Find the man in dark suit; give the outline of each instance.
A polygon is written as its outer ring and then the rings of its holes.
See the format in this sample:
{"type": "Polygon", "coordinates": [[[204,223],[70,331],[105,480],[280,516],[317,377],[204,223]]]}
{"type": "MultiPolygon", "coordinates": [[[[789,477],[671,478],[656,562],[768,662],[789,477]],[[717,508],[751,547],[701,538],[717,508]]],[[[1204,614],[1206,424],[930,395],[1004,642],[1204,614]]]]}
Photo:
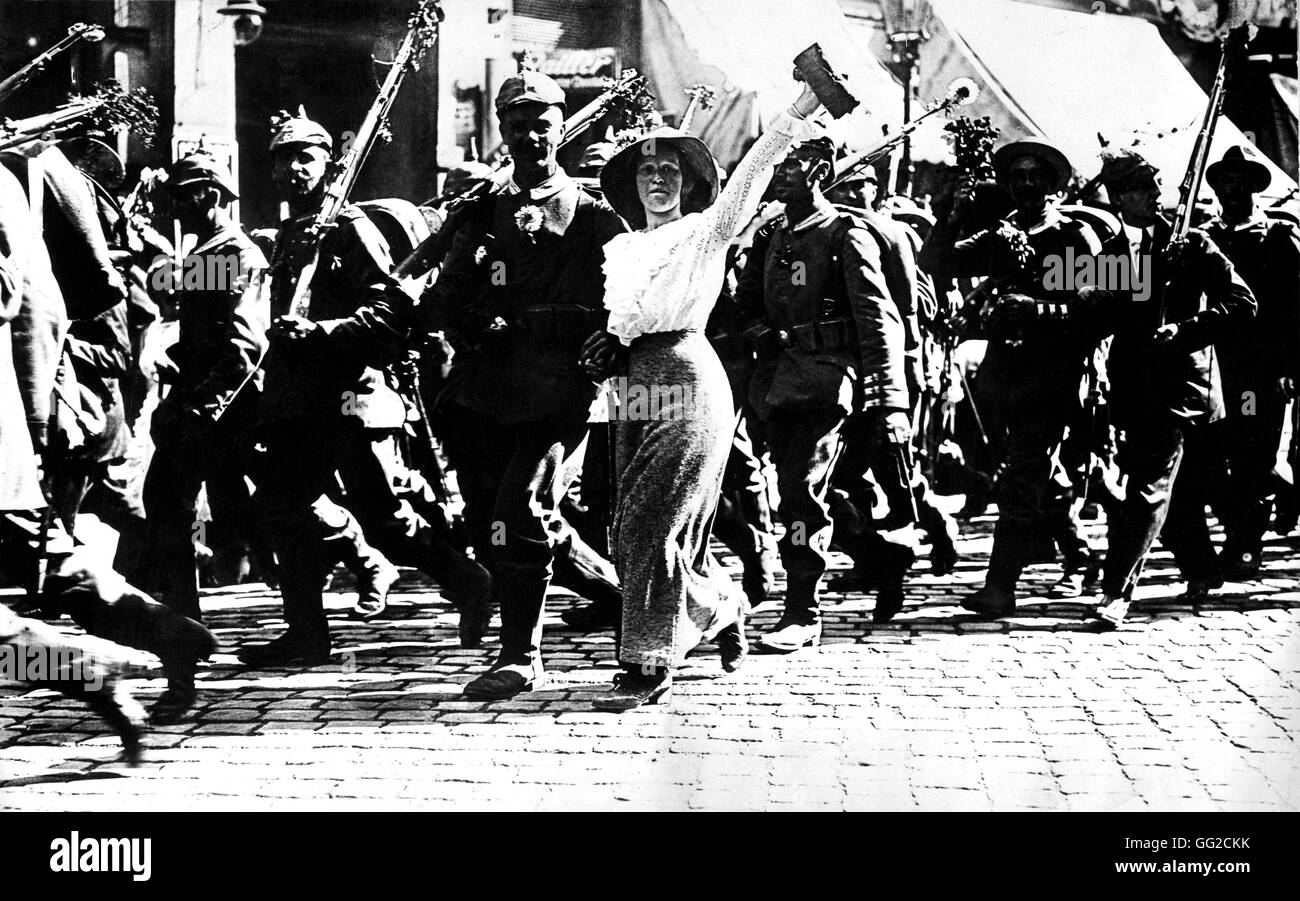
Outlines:
{"type": "Polygon", "coordinates": [[[1229,488],[1225,495],[1224,575],[1230,578],[1253,578],[1258,575],[1262,551],[1262,537],[1269,524],[1270,498],[1275,483],[1274,466],[1284,426],[1288,402],[1295,397],[1300,357],[1300,307],[1295,288],[1300,279],[1300,229],[1285,219],[1269,219],[1257,205],[1254,195],[1267,187],[1271,178],[1268,168],[1248,156],[1242,147],[1234,147],[1207,169],[1206,180],[1219,198],[1222,214],[1203,228],[1254,293],[1259,308],[1254,321],[1232,332],[1216,344],[1224,388],[1225,428],[1224,442],[1230,468],[1229,488]]]}
{"type": "Polygon", "coordinates": [[[1138,271],[1147,273],[1133,291],[1101,284],[1089,300],[1108,310],[1115,334],[1108,362],[1115,422],[1126,434],[1119,464],[1129,477],[1119,520],[1111,525],[1096,618],[1103,628],[1114,629],[1123,623],[1148,552],[1157,535],[1169,547],[1188,585],[1187,597],[1200,600],[1223,580],[1206,521],[1207,486],[1214,456],[1205,426],[1223,417],[1223,398],[1213,344],[1253,317],[1257,303],[1227,258],[1202,231],[1190,230],[1185,240],[1171,245],[1172,225],[1159,214],[1159,171],[1137,153],[1128,152],[1106,161],[1101,178],[1124,226],[1107,251],[1132,256],[1138,271]]]}

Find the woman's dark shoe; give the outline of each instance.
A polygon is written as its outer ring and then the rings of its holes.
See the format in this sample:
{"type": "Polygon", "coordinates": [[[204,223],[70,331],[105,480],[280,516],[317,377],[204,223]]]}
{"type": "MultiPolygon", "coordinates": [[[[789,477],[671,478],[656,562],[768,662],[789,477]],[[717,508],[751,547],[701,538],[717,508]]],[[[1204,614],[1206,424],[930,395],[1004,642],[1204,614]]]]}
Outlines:
{"type": "Polygon", "coordinates": [[[611,689],[608,693],[595,697],[592,704],[596,709],[619,712],[655,703],[670,696],[672,681],[671,675],[666,668],[648,668],[643,672],[641,667],[626,670],[615,675],[611,689]]]}
{"type": "Polygon", "coordinates": [[[749,646],[745,631],[745,615],[742,613],[735,622],[727,626],[717,635],[716,642],[718,646],[723,670],[728,673],[733,673],[740,668],[749,651],[749,646]]]}

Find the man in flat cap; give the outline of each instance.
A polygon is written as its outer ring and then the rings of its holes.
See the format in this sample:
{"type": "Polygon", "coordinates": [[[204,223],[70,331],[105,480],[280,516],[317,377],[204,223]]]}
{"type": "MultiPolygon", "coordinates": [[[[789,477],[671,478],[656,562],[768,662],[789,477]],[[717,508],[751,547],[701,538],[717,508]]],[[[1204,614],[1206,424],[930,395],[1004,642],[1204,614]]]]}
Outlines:
{"type": "Polygon", "coordinates": [[[540,632],[545,594],[552,577],[558,531],[553,528],[569,469],[588,432],[588,412],[598,390],[579,364],[580,351],[605,330],[603,245],[626,227],[609,206],[582,190],[556,163],[564,119],[564,92],[551,78],[532,70],[506,79],[495,101],[501,133],[513,163],[512,179],[467,210],[437,280],[422,306],[424,332],[446,330],[458,351],[450,383],[439,402],[447,449],[459,475],[473,547],[493,576],[493,597],[501,609],[501,650],[489,671],[465,686],[466,696],[496,700],[541,687],[544,679],[540,632]]]}
{"type": "Polygon", "coordinates": [[[1300,279],[1300,232],[1293,222],[1266,217],[1254,196],[1268,187],[1272,177],[1266,166],[1249,156],[1243,147],[1233,147],[1207,169],[1206,180],[1219,199],[1222,215],[1203,227],[1254,293],[1259,309],[1253,322],[1216,342],[1224,390],[1226,449],[1231,473],[1225,515],[1224,575],[1229,578],[1254,578],[1259,574],[1263,535],[1269,524],[1270,496],[1275,485],[1274,466],[1284,426],[1288,402],[1295,397],[1300,355],[1300,307],[1295,288],[1300,279]]]}
{"type": "Polygon", "coordinates": [[[1124,227],[1107,253],[1130,254],[1149,275],[1133,291],[1101,284],[1093,298],[1108,315],[1115,335],[1108,360],[1113,420],[1125,435],[1118,462],[1129,478],[1119,517],[1109,526],[1109,540],[1095,616],[1101,628],[1117,629],[1124,621],[1148,552],[1157,535],[1170,550],[1187,584],[1186,598],[1201,601],[1224,579],[1211,539],[1205,511],[1216,454],[1207,426],[1222,418],[1224,404],[1214,344],[1252,319],[1256,304],[1253,296],[1228,259],[1203,232],[1192,228],[1180,243],[1171,245],[1172,225],[1160,214],[1160,172],[1137,152],[1127,151],[1105,161],[1100,177],[1124,227]]]}
{"type": "Polygon", "coordinates": [[[1076,283],[1057,283],[1048,276],[1060,265],[1074,267],[1100,251],[1100,242],[1087,224],[1065,217],[1052,199],[1067,186],[1073,170],[1063,152],[1044,140],[1017,140],[997,149],[992,160],[999,184],[1011,194],[1016,210],[998,225],[956,242],[956,214],[936,224],[921,254],[921,265],[939,276],[989,276],[991,281],[981,316],[990,344],[979,376],[995,385],[998,421],[1005,432],[1005,452],[997,476],[998,519],[985,586],[962,601],[965,608],[988,618],[1014,614],[1018,579],[1025,566],[1040,559],[1051,540],[1063,549],[1065,574],[1052,594],[1077,597],[1092,556],[1073,516],[1071,482],[1058,456],[1067,425],[1080,405],[1080,387],[1087,363],[1101,336],[1085,314],[1076,283]]]}
{"type": "Polygon", "coordinates": [[[169,350],[171,390],[152,416],[152,435],[156,448],[144,485],[148,566],[145,586],[171,607],[194,619],[201,620],[192,535],[198,491],[205,484],[215,521],[251,527],[255,519],[245,478],[249,474],[260,385],[258,378],[235,398],[240,386],[254,372],[266,350],[271,311],[266,258],[229,214],[228,205],[239,196],[226,165],[206,153],[194,153],[171,164],[163,185],[171,215],[198,242],[171,279],[178,311],[178,340],[169,350]],[[227,404],[232,406],[218,422],[217,415],[227,404]]]}

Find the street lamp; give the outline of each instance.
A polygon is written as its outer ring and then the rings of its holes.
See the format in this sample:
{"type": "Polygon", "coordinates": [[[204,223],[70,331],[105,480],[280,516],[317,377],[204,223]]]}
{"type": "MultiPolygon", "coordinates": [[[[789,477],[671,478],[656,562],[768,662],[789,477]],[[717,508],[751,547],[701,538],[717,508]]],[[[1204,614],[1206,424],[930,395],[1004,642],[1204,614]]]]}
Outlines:
{"type": "Polygon", "coordinates": [[[256,41],[260,36],[267,9],[254,0],[229,0],[226,5],[217,10],[219,14],[234,17],[235,46],[246,46],[256,41]]]}
{"type": "MultiPolygon", "coordinates": [[[[927,28],[933,13],[929,0],[880,0],[881,11],[884,19],[886,35],[893,53],[894,62],[903,67],[903,126],[907,125],[911,118],[912,81],[919,57],[920,45],[931,37],[927,28]]],[[[898,178],[897,193],[906,194],[909,189],[912,175],[911,140],[909,136],[904,138],[898,178]]]]}

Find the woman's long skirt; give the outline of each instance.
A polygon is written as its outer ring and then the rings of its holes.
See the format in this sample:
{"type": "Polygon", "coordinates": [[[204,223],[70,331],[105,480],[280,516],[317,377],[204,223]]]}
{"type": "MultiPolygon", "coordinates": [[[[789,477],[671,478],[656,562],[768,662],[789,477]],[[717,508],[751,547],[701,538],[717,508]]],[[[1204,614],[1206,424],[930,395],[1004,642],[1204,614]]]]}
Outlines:
{"type": "Polygon", "coordinates": [[[679,331],[642,336],[631,345],[629,377],[616,383],[618,504],[614,519],[613,548],[624,596],[620,658],[622,663],[674,668],[701,640],[710,639],[737,618],[746,603],[707,547],[736,420],[729,383],[719,359],[701,332],[679,331]]]}

